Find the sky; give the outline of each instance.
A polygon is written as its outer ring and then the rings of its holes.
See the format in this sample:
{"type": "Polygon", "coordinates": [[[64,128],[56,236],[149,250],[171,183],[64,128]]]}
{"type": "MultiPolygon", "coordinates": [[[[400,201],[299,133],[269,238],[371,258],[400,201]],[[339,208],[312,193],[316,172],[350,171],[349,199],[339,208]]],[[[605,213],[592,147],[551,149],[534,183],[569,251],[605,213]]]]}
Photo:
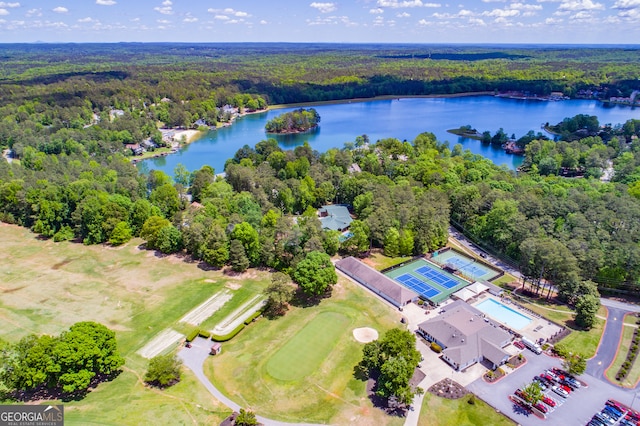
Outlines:
{"type": "Polygon", "coordinates": [[[334,1],[280,0],[22,0],[18,1],[0,1],[0,43],[25,42],[316,42],[339,43],[478,43],[612,44],[640,44],[640,0],[463,0],[449,3],[436,0],[338,0],[334,1]]]}

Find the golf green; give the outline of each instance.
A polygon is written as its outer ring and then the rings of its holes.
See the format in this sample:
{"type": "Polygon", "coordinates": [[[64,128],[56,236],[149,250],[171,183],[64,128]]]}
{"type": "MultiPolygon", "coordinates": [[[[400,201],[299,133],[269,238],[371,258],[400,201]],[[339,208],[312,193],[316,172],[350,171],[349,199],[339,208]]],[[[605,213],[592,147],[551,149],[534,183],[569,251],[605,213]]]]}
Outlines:
{"type": "Polygon", "coordinates": [[[269,375],[278,380],[289,381],[300,379],[307,376],[317,370],[322,361],[330,354],[341,334],[345,333],[350,323],[350,318],[338,312],[322,312],[306,325],[271,357],[266,364],[266,368],[269,375]]]}

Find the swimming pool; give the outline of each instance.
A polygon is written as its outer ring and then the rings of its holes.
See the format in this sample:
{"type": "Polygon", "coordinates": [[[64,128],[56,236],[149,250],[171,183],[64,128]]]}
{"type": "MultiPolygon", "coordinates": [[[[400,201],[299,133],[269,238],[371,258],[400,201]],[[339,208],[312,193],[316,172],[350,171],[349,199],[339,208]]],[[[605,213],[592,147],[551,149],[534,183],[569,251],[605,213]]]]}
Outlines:
{"type": "Polygon", "coordinates": [[[519,330],[527,326],[532,320],[532,319],[516,311],[493,299],[488,299],[474,306],[476,308],[489,316],[513,329],[519,330]]]}

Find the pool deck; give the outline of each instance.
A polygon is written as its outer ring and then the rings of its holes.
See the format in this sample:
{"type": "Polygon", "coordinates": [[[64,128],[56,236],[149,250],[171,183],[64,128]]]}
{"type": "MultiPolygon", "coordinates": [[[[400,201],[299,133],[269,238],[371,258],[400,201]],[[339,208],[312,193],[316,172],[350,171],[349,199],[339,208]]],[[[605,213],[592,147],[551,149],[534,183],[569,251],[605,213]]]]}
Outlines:
{"type": "MultiPolygon", "coordinates": [[[[477,301],[473,302],[470,306],[474,306],[490,298],[533,320],[522,329],[514,329],[515,332],[523,335],[532,340],[537,341],[540,339],[546,340],[561,330],[559,326],[531,312],[525,311],[508,299],[494,296],[487,293],[482,293],[477,301]]],[[[497,323],[509,328],[507,324],[503,323],[496,318],[491,317],[489,314],[486,314],[489,318],[497,323]]]]}

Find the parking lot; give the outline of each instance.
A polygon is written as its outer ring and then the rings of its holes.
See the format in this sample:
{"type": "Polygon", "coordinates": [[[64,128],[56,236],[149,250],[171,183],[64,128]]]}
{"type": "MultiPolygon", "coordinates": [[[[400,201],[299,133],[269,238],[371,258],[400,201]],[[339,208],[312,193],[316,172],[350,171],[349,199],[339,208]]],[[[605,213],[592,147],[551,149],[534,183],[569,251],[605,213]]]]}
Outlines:
{"type": "Polygon", "coordinates": [[[540,419],[530,412],[523,409],[509,399],[516,389],[521,388],[532,382],[533,377],[538,375],[546,370],[554,368],[561,368],[561,360],[544,355],[537,355],[527,350],[522,353],[527,357],[527,363],[492,385],[479,378],[466,388],[522,426],[538,426],[546,424],[560,424],[568,426],[586,425],[597,411],[603,407],[608,399],[615,399],[630,407],[633,401],[637,410],[640,406],[640,398],[635,402],[633,391],[622,389],[611,384],[594,378],[586,374],[579,377],[580,381],[586,382],[587,387],[583,387],[573,392],[565,399],[549,390],[544,393],[549,394],[558,404],[552,412],[548,413],[546,420],[540,419]]]}

